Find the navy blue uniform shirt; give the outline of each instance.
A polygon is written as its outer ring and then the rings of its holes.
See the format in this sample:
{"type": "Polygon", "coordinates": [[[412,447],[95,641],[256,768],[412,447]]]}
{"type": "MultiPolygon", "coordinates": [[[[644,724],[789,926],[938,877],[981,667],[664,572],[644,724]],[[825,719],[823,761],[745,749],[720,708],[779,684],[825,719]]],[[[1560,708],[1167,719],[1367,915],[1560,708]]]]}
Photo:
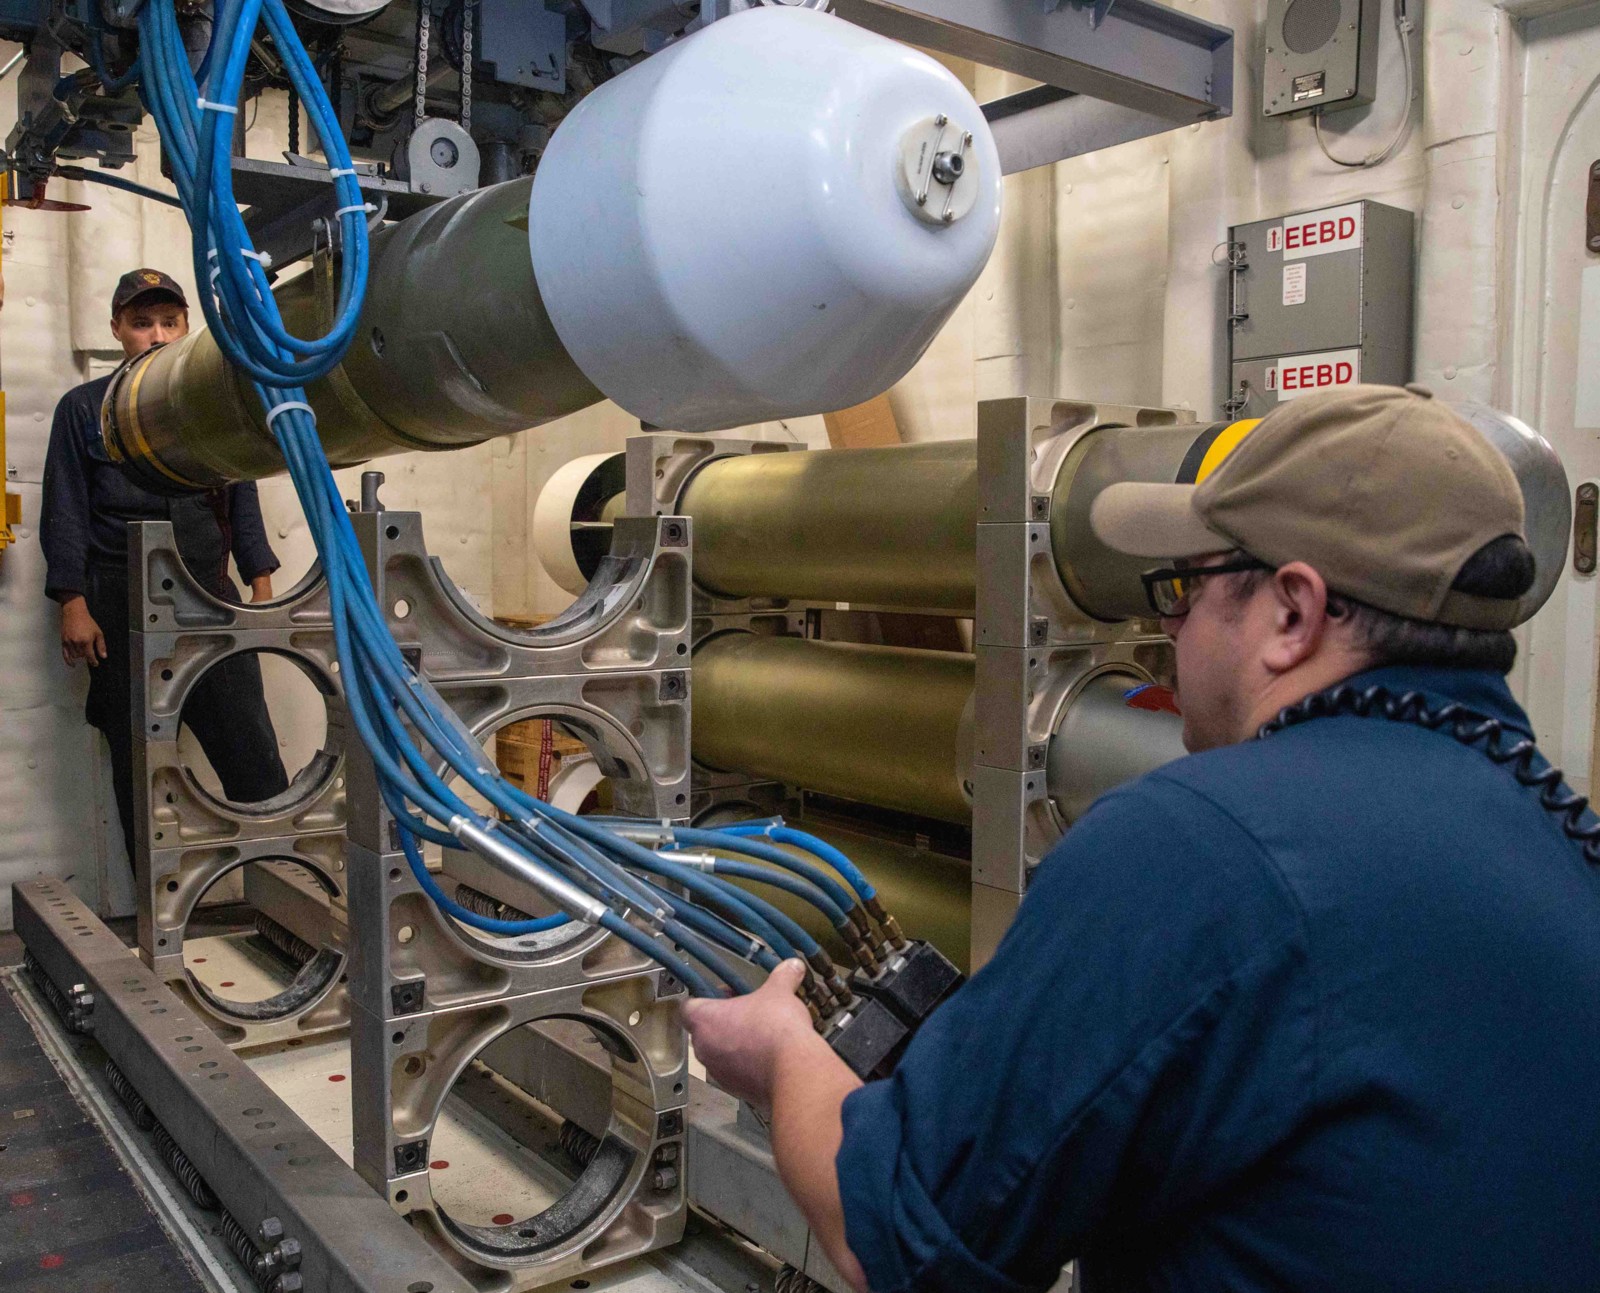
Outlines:
{"type": "MultiPolygon", "coordinates": [[[[850,1243],[877,1293],[1046,1289],[1076,1256],[1088,1290],[1568,1291],[1600,1287],[1600,880],[1552,815],[1504,768],[1445,734],[1390,720],[1323,717],[1258,740],[1180,760],[1102,798],[1043,863],[995,958],[926,1023],[893,1077],[851,1093],[837,1165],[850,1243]]],[[[1352,679],[1454,700],[1527,731],[1527,719],[1495,674],[1391,667],[1352,679]]]]}
{"type": "Polygon", "coordinates": [[[171,498],[145,490],[108,458],[100,433],[100,409],[110,376],[75,387],[60,399],[55,411],[43,478],[40,537],[47,564],[46,594],[58,600],[89,592],[88,569],[92,563],[126,575],[128,521],[171,520],[178,549],[190,571],[213,592],[230,593],[226,564],[230,549],[246,582],[280,567],[265,532],[255,483],[234,484],[223,491],[171,498]]]}

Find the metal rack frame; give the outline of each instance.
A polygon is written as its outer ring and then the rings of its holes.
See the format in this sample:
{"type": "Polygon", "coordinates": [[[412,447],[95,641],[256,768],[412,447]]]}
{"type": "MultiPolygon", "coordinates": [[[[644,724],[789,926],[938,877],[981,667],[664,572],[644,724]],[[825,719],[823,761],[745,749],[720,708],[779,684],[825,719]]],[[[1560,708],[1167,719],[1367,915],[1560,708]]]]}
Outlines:
{"type": "Polygon", "coordinates": [[[341,1030],[349,1014],[343,977],[347,936],[344,916],[345,734],[327,588],[316,566],[290,592],[268,604],[246,606],[225,601],[203,588],[184,565],[169,522],[144,522],[130,526],[129,551],[133,736],[134,841],[138,947],[145,962],[208,1021],[209,1027],[232,1046],[253,1046],[341,1030]],[[254,805],[221,800],[201,787],[179,753],[179,731],[184,700],[209,669],[224,659],[257,651],[292,659],[329,703],[326,743],[281,796],[254,805]],[[247,882],[306,898],[294,876],[282,873],[257,882],[257,871],[289,872],[273,863],[295,863],[313,877],[322,890],[319,920],[297,919],[293,931],[313,953],[289,987],[264,1003],[228,1002],[207,989],[184,965],[185,928],[209,888],[232,872],[243,871],[247,882]]]}

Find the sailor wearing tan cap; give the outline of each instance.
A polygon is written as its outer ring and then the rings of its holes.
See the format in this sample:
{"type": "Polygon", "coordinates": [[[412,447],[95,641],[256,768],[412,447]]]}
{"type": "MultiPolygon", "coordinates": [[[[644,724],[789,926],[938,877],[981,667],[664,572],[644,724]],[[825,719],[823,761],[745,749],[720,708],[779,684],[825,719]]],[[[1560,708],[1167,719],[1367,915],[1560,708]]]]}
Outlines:
{"type": "Polygon", "coordinates": [[[781,973],[751,996],[686,1009],[700,1059],[727,1086],[769,1109],[777,1164],[834,1261],[861,1290],[1045,1290],[1075,1257],[1085,1290],[1570,1290],[1595,1287],[1600,1234],[1600,826],[1533,751],[1528,721],[1503,681],[1516,650],[1509,631],[1535,575],[1516,478],[1478,431],[1425,392],[1365,387],[1289,402],[1263,420],[1199,485],[1114,485],[1097,500],[1091,523],[1107,545],[1148,559],[1151,606],[1175,642],[1189,756],[1100,799],[1041,866],[997,955],[929,1019],[889,1080],[861,1086],[813,1033],[781,973]]]}

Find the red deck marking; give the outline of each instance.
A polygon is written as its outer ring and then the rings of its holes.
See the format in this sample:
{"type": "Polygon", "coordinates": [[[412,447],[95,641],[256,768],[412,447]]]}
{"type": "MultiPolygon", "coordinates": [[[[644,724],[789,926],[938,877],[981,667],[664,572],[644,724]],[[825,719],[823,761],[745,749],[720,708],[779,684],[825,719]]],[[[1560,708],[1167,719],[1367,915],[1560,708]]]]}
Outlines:
{"type": "Polygon", "coordinates": [[[38,1264],[40,1269],[47,1270],[54,1270],[64,1266],[66,1259],[62,1254],[50,1253],[41,1257],[38,1264]]]}
{"type": "Polygon", "coordinates": [[[10,1205],[14,1208],[20,1208],[32,1206],[35,1201],[34,1194],[25,1191],[12,1194],[9,1199],[10,1205]]]}
{"type": "Polygon", "coordinates": [[[448,1160],[433,1160],[429,1165],[431,1169],[438,1170],[447,1169],[450,1165],[448,1160]]]}
{"type": "Polygon", "coordinates": [[[346,1080],[346,1076],[342,1074],[334,1074],[329,1076],[328,1080],[331,1082],[342,1082],[346,1080]]]}
{"type": "Polygon", "coordinates": [[[218,986],[225,988],[235,986],[234,981],[222,981],[218,986]]]}
{"type": "Polygon", "coordinates": [[[495,1215],[492,1219],[492,1223],[496,1225],[509,1225],[514,1219],[512,1214],[501,1213],[495,1215]]]}

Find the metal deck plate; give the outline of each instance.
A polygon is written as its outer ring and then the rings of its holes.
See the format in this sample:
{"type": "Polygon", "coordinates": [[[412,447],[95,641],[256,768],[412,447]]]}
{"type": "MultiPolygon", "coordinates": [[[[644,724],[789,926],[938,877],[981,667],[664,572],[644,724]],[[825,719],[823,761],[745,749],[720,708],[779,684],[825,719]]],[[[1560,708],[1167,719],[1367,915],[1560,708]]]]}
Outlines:
{"type": "Polygon", "coordinates": [[[470,1293],[470,1287],[277,1096],[188,1009],[60,881],[38,880],[12,887],[18,934],[52,980],[65,991],[80,983],[95,997],[89,1023],[96,1040],[123,1071],[231,1213],[250,1230],[267,1217],[278,1217],[286,1234],[300,1241],[305,1287],[335,1293],[470,1293]]]}
{"type": "Polygon", "coordinates": [[[206,1288],[160,1222],[116,1152],[55,1067],[9,993],[0,990],[0,1287],[11,1293],[38,1293],[145,1288],[171,1293],[202,1293],[206,1288]]]}

